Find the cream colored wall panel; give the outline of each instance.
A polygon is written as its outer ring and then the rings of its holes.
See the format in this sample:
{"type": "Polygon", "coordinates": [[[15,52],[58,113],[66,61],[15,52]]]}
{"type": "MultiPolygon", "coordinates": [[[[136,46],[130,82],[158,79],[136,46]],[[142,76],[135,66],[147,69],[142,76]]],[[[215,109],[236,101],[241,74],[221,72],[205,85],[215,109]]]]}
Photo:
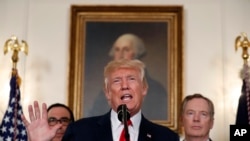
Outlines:
{"type": "MultiPolygon", "coordinates": [[[[105,0],[84,0],[22,0],[18,1],[10,0],[0,0],[0,48],[11,34],[16,34],[19,38],[27,41],[30,47],[30,51],[27,57],[21,53],[20,64],[20,72],[23,79],[22,92],[24,111],[27,116],[27,105],[32,103],[33,99],[50,104],[55,102],[59,102],[67,104],[68,96],[67,88],[68,84],[69,43],[70,8],[71,4],[90,5],[184,5],[184,69],[184,95],[200,92],[214,101],[216,109],[215,118],[215,125],[211,132],[211,138],[214,140],[224,141],[229,140],[229,124],[233,124],[235,119],[235,112],[236,108],[230,103],[237,103],[241,85],[241,81],[238,77],[238,71],[242,67],[241,50],[236,53],[234,50],[234,41],[236,36],[242,31],[246,32],[250,35],[250,20],[248,17],[249,1],[245,0],[219,0],[189,0],[185,1],[181,0],[154,0],[156,1],[142,0],[135,1],[129,0],[105,0]]],[[[1,121],[8,100],[9,92],[9,72],[11,67],[10,58],[10,53],[9,56],[0,55],[0,103],[5,103],[0,105],[0,119],[1,121]]]]}

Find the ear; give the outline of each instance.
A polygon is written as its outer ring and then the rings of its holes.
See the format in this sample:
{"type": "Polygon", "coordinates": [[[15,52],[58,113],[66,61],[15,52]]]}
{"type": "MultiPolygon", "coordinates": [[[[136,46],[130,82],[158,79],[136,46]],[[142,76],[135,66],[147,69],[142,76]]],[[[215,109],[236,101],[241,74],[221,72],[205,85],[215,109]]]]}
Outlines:
{"type": "Polygon", "coordinates": [[[210,129],[212,129],[214,124],[214,119],[215,118],[211,119],[211,122],[210,129]]]}
{"type": "Polygon", "coordinates": [[[147,94],[148,90],[148,86],[144,85],[143,88],[143,92],[142,93],[145,97],[147,94]]]}
{"type": "Polygon", "coordinates": [[[104,90],[105,96],[108,101],[110,101],[111,97],[110,92],[108,88],[104,88],[104,90]]]}
{"type": "Polygon", "coordinates": [[[179,122],[182,127],[183,125],[183,117],[181,113],[179,114],[181,114],[179,118],[179,122]]]}

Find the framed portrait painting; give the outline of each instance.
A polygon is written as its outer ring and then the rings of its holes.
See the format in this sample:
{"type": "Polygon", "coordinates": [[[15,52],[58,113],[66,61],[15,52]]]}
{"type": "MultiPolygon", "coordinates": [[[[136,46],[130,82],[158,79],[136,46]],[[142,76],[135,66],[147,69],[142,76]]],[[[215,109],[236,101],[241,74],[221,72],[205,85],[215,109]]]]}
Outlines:
{"type": "Polygon", "coordinates": [[[142,113],[149,119],[154,122],[168,127],[178,132],[180,131],[180,126],[178,122],[179,108],[182,98],[183,82],[182,78],[183,58],[183,24],[182,26],[183,6],[88,6],[74,5],[71,7],[70,44],[70,55],[69,78],[69,105],[72,109],[77,119],[84,117],[96,116],[107,113],[110,109],[104,94],[103,89],[104,80],[103,73],[105,65],[113,59],[109,54],[112,47],[117,38],[126,34],[132,34],[139,38],[143,43],[145,50],[144,54],[139,59],[147,65],[145,71],[149,87],[148,92],[143,102],[142,113]]]}

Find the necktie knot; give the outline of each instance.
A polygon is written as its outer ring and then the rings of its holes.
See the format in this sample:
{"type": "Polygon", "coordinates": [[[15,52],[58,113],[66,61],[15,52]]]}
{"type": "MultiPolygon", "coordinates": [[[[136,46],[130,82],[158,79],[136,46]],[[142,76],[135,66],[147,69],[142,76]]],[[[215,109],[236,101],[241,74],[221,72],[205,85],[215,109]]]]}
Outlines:
{"type": "Polygon", "coordinates": [[[129,127],[130,125],[133,126],[132,122],[133,121],[129,120],[128,119],[127,124],[129,127]]]}

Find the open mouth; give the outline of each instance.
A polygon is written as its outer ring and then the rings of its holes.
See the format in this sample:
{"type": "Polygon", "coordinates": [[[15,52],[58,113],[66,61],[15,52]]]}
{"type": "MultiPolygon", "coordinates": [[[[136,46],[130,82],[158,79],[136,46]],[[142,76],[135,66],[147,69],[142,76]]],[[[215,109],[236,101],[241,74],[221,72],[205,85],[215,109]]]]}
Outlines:
{"type": "Polygon", "coordinates": [[[131,98],[133,97],[129,94],[126,94],[122,96],[121,99],[121,100],[125,101],[133,99],[131,98]]]}

